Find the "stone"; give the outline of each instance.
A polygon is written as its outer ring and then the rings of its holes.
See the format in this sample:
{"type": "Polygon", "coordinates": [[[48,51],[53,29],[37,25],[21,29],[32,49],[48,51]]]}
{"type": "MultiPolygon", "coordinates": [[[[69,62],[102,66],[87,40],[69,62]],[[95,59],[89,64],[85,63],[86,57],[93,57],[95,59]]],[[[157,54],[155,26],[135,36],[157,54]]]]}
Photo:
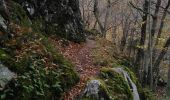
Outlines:
{"type": "Polygon", "coordinates": [[[86,99],[91,100],[111,100],[104,84],[105,83],[101,81],[103,80],[94,79],[90,80],[87,82],[87,83],[85,88],[80,97],[75,100],[88,100],[86,99]]]}
{"type": "Polygon", "coordinates": [[[3,90],[5,87],[7,83],[8,85],[8,83],[11,79],[16,78],[16,74],[10,71],[7,67],[0,63],[0,90],[3,90]]]}
{"type": "MultiPolygon", "coordinates": [[[[79,0],[41,0],[43,1],[34,0],[34,2],[29,0],[19,0],[18,3],[23,6],[24,10],[27,12],[28,16],[32,19],[40,18],[44,19],[46,24],[48,23],[49,25],[45,25],[47,29],[50,24],[54,26],[56,31],[55,34],[61,34],[59,35],[65,38],[76,42],[85,41],[84,27],[79,7],[79,0]]],[[[51,34],[50,32],[49,34],[51,34]]]]}

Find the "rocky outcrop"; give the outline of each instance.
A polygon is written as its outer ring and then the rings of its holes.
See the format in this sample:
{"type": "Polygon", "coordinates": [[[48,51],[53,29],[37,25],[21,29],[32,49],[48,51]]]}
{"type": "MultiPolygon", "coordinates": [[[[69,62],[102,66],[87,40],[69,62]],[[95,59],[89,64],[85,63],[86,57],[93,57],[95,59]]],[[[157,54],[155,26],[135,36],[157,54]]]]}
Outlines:
{"type": "MultiPolygon", "coordinates": [[[[13,15],[13,11],[16,10],[20,10],[18,9],[13,7],[11,2],[14,1],[20,4],[25,11],[27,15],[31,21],[34,21],[38,19],[41,19],[41,22],[43,25],[41,30],[47,34],[55,34],[64,38],[77,42],[85,41],[85,35],[83,23],[80,12],[79,5],[79,1],[77,0],[40,0],[42,1],[36,0],[5,0],[7,1],[1,0],[0,3],[0,13],[1,17],[7,21],[8,21],[14,17],[13,15]]],[[[16,21],[16,18],[19,24],[21,19],[17,15],[15,19],[16,21]]],[[[3,27],[0,28],[2,30],[3,27]]]]}
{"type": "Polygon", "coordinates": [[[75,42],[84,41],[85,39],[83,23],[83,20],[82,22],[79,6],[79,1],[77,0],[40,0],[42,1],[36,0],[15,0],[21,5],[22,5],[25,10],[30,18],[32,19],[41,18],[44,20],[45,20],[45,30],[47,34],[50,34],[48,30],[49,26],[52,26],[55,31],[55,34],[57,34],[61,36],[70,40],[77,41],[75,42]]]}

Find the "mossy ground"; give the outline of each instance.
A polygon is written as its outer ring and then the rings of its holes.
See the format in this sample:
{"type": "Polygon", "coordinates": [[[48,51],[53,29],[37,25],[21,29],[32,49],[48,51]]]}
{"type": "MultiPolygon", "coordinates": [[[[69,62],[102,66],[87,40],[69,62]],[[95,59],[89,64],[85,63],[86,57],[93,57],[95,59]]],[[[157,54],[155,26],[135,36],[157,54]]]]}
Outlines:
{"type": "Polygon", "coordinates": [[[55,50],[52,47],[47,39],[39,33],[24,33],[12,39],[9,39],[6,43],[4,47],[0,51],[0,60],[10,69],[16,73],[17,73],[18,77],[18,78],[10,82],[9,84],[4,91],[1,91],[1,95],[4,99],[8,99],[13,98],[17,100],[23,99],[26,100],[33,98],[39,99],[45,97],[46,99],[60,97],[61,93],[65,91],[71,87],[78,82],[79,79],[77,74],[74,70],[74,65],[72,64],[67,60],[60,54],[55,50]],[[21,44],[21,41],[25,41],[23,42],[21,44]]]}
{"type": "Polygon", "coordinates": [[[0,91],[0,99],[9,100],[13,99],[14,100],[29,100],[33,99],[40,100],[49,100],[59,98],[63,92],[69,89],[79,81],[79,77],[78,75],[74,70],[74,65],[63,57],[61,54],[59,54],[57,50],[53,48],[53,46],[48,40],[46,36],[44,36],[43,29],[43,21],[39,19],[40,20],[35,20],[31,22],[31,20],[27,17],[26,13],[19,4],[15,3],[17,2],[10,1],[12,11],[10,20],[11,20],[9,28],[10,32],[5,34],[8,34],[13,36],[7,39],[2,43],[0,43],[4,45],[0,48],[0,61],[6,66],[10,69],[17,74],[17,78],[12,80],[6,87],[3,91],[0,91]]]}

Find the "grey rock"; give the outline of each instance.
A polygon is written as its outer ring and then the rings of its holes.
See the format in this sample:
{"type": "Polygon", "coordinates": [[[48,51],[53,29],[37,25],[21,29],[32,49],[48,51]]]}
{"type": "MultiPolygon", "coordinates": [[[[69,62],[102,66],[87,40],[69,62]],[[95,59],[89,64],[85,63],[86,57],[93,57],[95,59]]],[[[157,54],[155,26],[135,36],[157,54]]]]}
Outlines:
{"type": "MultiPolygon", "coordinates": [[[[27,12],[28,15],[32,18],[34,18],[39,17],[44,18],[45,21],[51,25],[52,25],[56,26],[57,23],[57,26],[58,27],[55,27],[57,31],[63,34],[63,37],[67,38],[67,39],[76,41],[77,42],[81,41],[85,41],[84,27],[83,22],[81,17],[81,13],[79,7],[79,0],[43,0],[41,1],[37,0],[31,1],[33,0],[19,0],[18,3],[20,3],[27,12]]],[[[48,29],[48,24],[47,27],[48,29]]]]}
{"type": "Polygon", "coordinates": [[[88,84],[87,82],[86,90],[85,88],[84,94],[86,94],[86,96],[94,95],[98,96],[97,95],[99,91],[99,88],[101,84],[102,83],[98,80],[91,80],[88,84]]]}
{"type": "Polygon", "coordinates": [[[93,80],[89,80],[89,83],[88,81],[84,90],[81,95],[77,98],[75,99],[78,100],[86,99],[93,100],[111,100],[107,92],[107,89],[106,91],[104,85],[100,80],[94,79],[93,80]]]}
{"type": "Polygon", "coordinates": [[[16,78],[16,74],[10,71],[7,67],[2,64],[1,63],[0,61],[0,90],[3,90],[5,87],[7,83],[8,85],[8,83],[11,79],[16,78]]]}

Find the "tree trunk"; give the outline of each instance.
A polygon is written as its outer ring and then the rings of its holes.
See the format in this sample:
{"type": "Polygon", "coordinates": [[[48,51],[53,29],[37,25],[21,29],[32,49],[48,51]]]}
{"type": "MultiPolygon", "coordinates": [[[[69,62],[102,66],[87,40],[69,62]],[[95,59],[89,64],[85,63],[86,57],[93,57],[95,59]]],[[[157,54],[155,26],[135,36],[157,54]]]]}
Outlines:
{"type": "Polygon", "coordinates": [[[94,0],[94,15],[98,24],[102,34],[105,32],[104,26],[102,24],[99,18],[100,16],[99,15],[98,4],[98,0],[94,0]]]}
{"type": "Polygon", "coordinates": [[[104,31],[106,32],[103,33],[103,37],[107,38],[106,37],[106,33],[108,21],[111,11],[111,1],[109,0],[107,0],[107,6],[105,19],[104,26],[104,31]]]}
{"type": "Polygon", "coordinates": [[[156,86],[159,74],[160,70],[160,64],[161,62],[168,50],[168,48],[170,44],[170,37],[169,37],[164,46],[163,49],[155,61],[154,66],[154,70],[155,74],[154,79],[157,81],[154,82],[154,86],[156,86]]]}
{"type": "Polygon", "coordinates": [[[98,8],[98,0],[94,0],[94,15],[98,24],[102,34],[100,35],[105,38],[106,36],[106,32],[107,28],[108,20],[110,14],[111,6],[111,1],[109,0],[107,0],[107,6],[105,20],[104,25],[102,25],[102,21],[101,23],[99,16],[100,18],[98,8]]]}
{"type": "Polygon", "coordinates": [[[152,37],[154,37],[156,31],[156,27],[158,22],[158,17],[159,9],[161,4],[161,0],[157,0],[157,3],[155,7],[155,9],[156,7],[155,12],[152,18],[153,18],[152,28],[151,31],[152,37]]]}
{"type": "MultiPolygon", "coordinates": [[[[170,6],[170,0],[169,0],[167,5],[165,9],[164,10],[163,15],[161,19],[161,23],[159,28],[158,33],[154,46],[154,49],[158,44],[159,40],[161,36],[162,31],[164,26],[164,21],[167,15],[167,11],[170,6]]],[[[155,58],[156,54],[156,50],[154,50],[153,53],[153,61],[155,61],[155,60],[156,56],[155,58]]]]}
{"type": "MultiPolygon", "coordinates": [[[[157,81],[159,73],[159,66],[161,62],[161,61],[166,53],[167,52],[166,48],[167,48],[169,44],[168,45],[169,38],[164,46],[165,50],[163,49],[158,57],[158,59],[156,59],[156,48],[153,52],[153,56],[154,66],[155,71],[154,69],[154,73],[156,73],[156,76],[154,76],[155,82],[154,83],[154,87],[157,87],[157,81]]],[[[155,47],[158,45],[159,39],[161,36],[162,31],[164,26],[164,21],[167,15],[167,11],[170,6],[170,0],[168,0],[168,4],[166,6],[164,10],[163,15],[161,19],[160,27],[159,28],[158,33],[154,46],[155,47]]]]}
{"type": "Polygon", "coordinates": [[[167,85],[166,92],[167,97],[170,98],[170,54],[169,56],[169,64],[168,77],[167,85]]]}
{"type": "Polygon", "coordinates": [[[123,26],[123,35],[121,40],[120,51],[122,51],[123,52],[126,45],[127,39],[129,28],[130,22],[128,22],[129,17],[128,19],[127,17],[127,19],[124,20],[126,20],[123,26]]]}
{"type": "MultiPolygon", "coordinates": [[[[145,12],[142,18],[143,23],[141,29],[140,44],[138,45],[143,46],[144,46],[146,37],[146,32],[147,22],[148,12],[147,14],[148,10],[148,7],[149,5],[147,0],[145,0],[145,2],[143,6],[144,13],[145,11],[146,13],[145,12]]],[[[138,49],[135,62],[136,67],[136,71],[138,75],[139,80],[141,81],[142,79],[141,78],[140,71],[141,67],[140,64],[141,66],[141,61],[144,57],[144,48],[138,48],[138,49]]]]}

